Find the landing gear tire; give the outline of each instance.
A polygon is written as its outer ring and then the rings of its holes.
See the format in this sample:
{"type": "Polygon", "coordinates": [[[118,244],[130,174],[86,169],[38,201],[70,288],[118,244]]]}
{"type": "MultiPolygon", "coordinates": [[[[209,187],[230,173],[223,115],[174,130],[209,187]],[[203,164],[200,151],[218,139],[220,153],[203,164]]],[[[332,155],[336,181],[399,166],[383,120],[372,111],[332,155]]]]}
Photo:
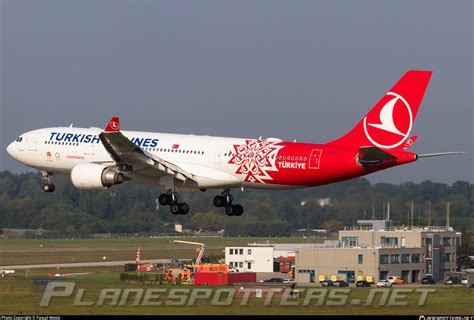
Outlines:
{"type": "Polygon", "coordinates": [[[225,189],[222,193],[221,195],[215,196],[213,202],[216,207],[225,207],[225,211],[228,216],[240,216],[242,215],[244,210],[242,206],[240,204],[234,205],[232,205],[233,199],[233,198],[230,192],[230,189],[225,189]]]}
{"type": "Polygon", "coordinates": [[[158,199],[160,205],[167,206],[165,205],[170,205],[172,201],[172,196],[168,194],[161,194],[158,199]]]}
{"type": "Polygon", "coordinates": [[[54,192],[55,190],[55,186],[52,182],[53,178],[53,174],[52,172],[44,171],[42,172],[43,178],[43,179],[47,181],[47,183],[43,185],[43,191],[46,192],[54,192]]]}
{"type": "Polygon", "coordinates": [[[181,215],[186,215],[189,211],[189,205],[186,203],[181,203],[183,204],[179,204],[180,210],[179,210],[181,215]]]}
{"type": "Polygon", "coordinates": [[[227,206],[225,209],[226,214],[229,216],[234,216],[234,206],[230,205],[232,206],[227,206]]]}
{"type": "Polygon", "coordinates": [[[241,216],[243,213],[243,207],[239,204],[235,205],[226,206],[225,211],[228,216],[241,216]]]}
{"type": "Polygon", "coordinates": [[[186,203],[178,203],[179,195],[175,192],[171,190],[168,190],[168,192],[160,195],[158,198],[158,201],[160,205],[165,206],[169,205],[170,206],[170,210],[173,215],[186,215],[189,211],[189,205],[186,203]]]}
{"type": "Polygon", "coordinates": [[[172,205],[171,204],[170,210],[172,214],[177,215],[186,215],[189,211],[189,205],[186,203],[176,203],[172,205]]]}
{"type": "Polygon", "coordinates": [[[233,212],[235,216],[241,216],[243,214],[244,210],[242,206],[243,205],[238,204],[236,205],[234,205],[233,212]]]}
{"type": "Polygon", "coordinates": [[[50,183],[46,183],[48,184],[44,184],[43,187],[43,191],[46,192],[54,192],[55,188],[55,185],[50,183]]]}
{"type": "Polygon", "coordinates": [[[218,207],[222,207],[226,206],[227,202],[226,197],[224,196],[215,196],[213,201],[215,206],[218,207]]]}
{"type": "Polygon", "coordinates": [[[176,215],[180,214],[180,205],[176,204],[172,204],[174,205],[171,205],[170,210],[172,214],[176,215]]]}
{"type": "Polygon", "coordinates": [[[230,193],[230,189],[225,189],[220,196],[215,196],[213,202],[216,207],[227,207],[232,205],[233,199],[232,195],[230,193]]]}

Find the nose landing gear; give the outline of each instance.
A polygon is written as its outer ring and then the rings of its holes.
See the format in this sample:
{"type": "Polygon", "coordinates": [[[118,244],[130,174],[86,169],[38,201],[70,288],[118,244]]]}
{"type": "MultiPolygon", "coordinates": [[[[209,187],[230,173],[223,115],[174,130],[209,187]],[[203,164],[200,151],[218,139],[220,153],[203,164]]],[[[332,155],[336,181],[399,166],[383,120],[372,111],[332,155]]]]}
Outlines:
{"type": "Polygon", "coordinates": [[[53,174],[52,172],[42,171],[43,179],[47,181],[47,183],[43,185],[43,191],[46,192],[54,192],[55,190],[55,186],[52,182],[53,174]]]}

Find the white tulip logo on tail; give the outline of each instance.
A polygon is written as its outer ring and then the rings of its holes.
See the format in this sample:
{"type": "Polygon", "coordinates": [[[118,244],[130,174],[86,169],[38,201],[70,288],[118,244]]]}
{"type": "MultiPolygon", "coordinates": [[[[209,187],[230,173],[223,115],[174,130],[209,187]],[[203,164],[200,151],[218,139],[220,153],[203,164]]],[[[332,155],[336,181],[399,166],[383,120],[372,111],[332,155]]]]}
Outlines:
{"type": "Polygon", "coordinates": [[[403,97],[396,93],[388,92],[383,100],[385,103],[378,113],[380,114],[369,114],[364,119],[364,130],[367,137],[374,145],[381,148],[390,149],[400,146],[408,137],[412,128],[413,122],[413,117],[412,112],[408,103],[403,97]]]}
{"type": "Polygon", "coordinates": [[[117,131],[119,130],[119,124],[117,122],[113,121],[111,121],[110,123],[110,127],[114,130],[117,131]]]}

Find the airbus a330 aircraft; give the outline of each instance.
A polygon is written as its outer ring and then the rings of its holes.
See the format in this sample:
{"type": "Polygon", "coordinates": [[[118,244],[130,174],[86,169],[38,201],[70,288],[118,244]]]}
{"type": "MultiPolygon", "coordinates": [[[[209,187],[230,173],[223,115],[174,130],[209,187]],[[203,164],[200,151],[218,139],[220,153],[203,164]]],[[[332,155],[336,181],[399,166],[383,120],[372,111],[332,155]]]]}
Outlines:
{"type": "Polygon", "coordinates": [[[58,127],[35,130],[23,134],[7,147],[8,154],[25,165],[42,170],[47,183],[43,187],[44,192],[53,192],[55,188],[52,179],[54,173],[69,174],[73,185],[80,189],[104,189],[126,181],[163,185],[167,192],[159,196],[159,204],[169,206],[173,214],[188,214],[189,205],[179,201],[179,192],[204,191],[208,189],[223,189],[222,194],[214,197],[214,204],[218,207],[224,207],[227,215],[242,216],[243,206],[233,203],[231,188],[287,189],[311,187],[346,180],[414,161],[422,157],[452,154],[456,152],[420,155],[407,151],[414,143],[416,136],[409,137],[415,118],[431,76],[431,71],[421,71],[411,70],[406,73],[350,132],[340,138],[323,144],[288,142],[276,138],[258,139],[232,138],[131,131],[121,131],[118,117],[113,117],[104,130],[93,128],[58,127]]]}

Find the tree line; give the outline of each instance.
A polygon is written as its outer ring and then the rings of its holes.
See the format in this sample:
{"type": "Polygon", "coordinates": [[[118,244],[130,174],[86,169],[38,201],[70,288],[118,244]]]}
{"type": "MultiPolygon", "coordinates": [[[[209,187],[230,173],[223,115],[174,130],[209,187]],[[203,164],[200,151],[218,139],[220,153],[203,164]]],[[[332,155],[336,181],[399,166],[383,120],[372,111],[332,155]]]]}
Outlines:
{"type": "Polygon", "coordinates": [[[289,236],[299,229],[326,229],[333,232],[346,225],[353,225],[358,219],[374,217],[380,219],[387,215],[387,203],[390,203],[390,217],[396,225],[411,225],[410,204],[414,203],[413,225],[427,225],[429,219],[432,225],[446,225],[446,202],[450,203],[451,225],[458,230],[469,232],[474,231],[473,197],[474,185],[463,181],[456,182],[451,185],[426,181],[419,183],[390,184],[386,183],[371,184],[368,180],[361,178],[324,186],[306,189],[281,191],[249,190],[244,191],[234,190],[233,195],[236,202],[244,205],[245,213],[240,217],[227,217],[221,208],[214,208],[212,198],[222,191],[218,190],[179,195],[192,207],[190,213],[185,216],[171,214],[168,207],[159,206],[157,198],[164,190],[159,186],[142,185],[130,183],[114,186],[106,190],[79,190],[72,186],[67,176],[55,176],[56,192],[44,193],[41,188],[43,181],[40,173],[32,172],[16,174],[4,170],[0,175],[0,228],[18,228],[35,229],[40,228],[69,235],[100,233],[141,233],[162,235],[174,233],[174,223],[180,223],[185,228],[214,231],[223,230],[226,236],[289,236]]]}

